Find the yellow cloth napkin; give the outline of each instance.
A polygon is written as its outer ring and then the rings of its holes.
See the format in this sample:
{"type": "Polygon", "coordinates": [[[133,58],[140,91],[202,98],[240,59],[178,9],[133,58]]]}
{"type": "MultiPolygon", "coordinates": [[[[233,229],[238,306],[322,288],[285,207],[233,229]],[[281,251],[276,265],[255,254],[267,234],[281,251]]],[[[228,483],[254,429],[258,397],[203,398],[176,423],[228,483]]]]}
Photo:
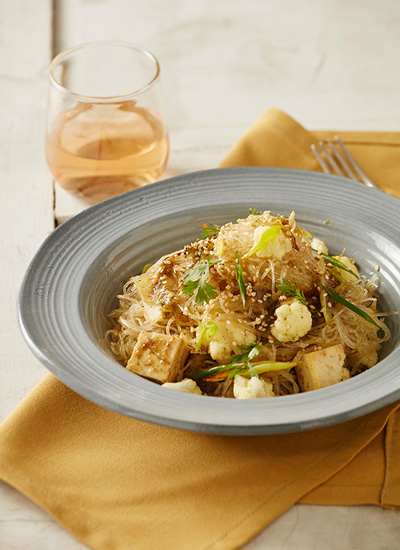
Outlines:
{"type": "MultiPolygon", "coordinates": [[[[84,399],[65,386],[49,373],[0,426],[0,477],[36,502],[79,539],[95,550],[230,550],[239,548],[293,504],[297,502],[320,504],[374,504],[391,508],[400,507],[400,414],[397,403],[361,418],[330,427],[296,434],[247,437],[217,436],[185,432],[136,421],[106,410],[84,399]]],[[[263,165],[318,169],[308,147],[315,137],[283,113],[273,108],[262,116],[229,154],[223,165],[263,165]]],[[[399,195],[395,173],[400,151],[400,135],[393,133],[341,133],[342,137],[372,177],[388,192],[399,195]]]]}
{"type": "Polygon", "coordinates": [[[400,198],[400,132],[377,132],[333,131],[317,131],[309,132],[285,113],[275,108],[271,108],[264,113],[232,148],[220,166],[224,167],[235,166],[261,166],[295,168],[309,170],[322,171],[311,150],[311,144],[317,144],[320,139],[332,138],[338,134],[356,160],[373,181],[386,192],[400,198]]]}

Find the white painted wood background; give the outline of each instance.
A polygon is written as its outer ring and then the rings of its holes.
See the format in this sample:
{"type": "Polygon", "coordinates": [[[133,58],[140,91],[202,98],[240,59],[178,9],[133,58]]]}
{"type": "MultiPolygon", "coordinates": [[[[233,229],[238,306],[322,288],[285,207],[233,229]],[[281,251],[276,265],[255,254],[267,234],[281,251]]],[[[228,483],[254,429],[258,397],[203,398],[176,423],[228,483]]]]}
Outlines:
{"type": "MultiPolygon", "coordinates": [[[[44,157],[44,134],[48,65],[55,53],[74,44],[99,39],[118,39],[142,45],[153,51],[161,62],[164,99],[171,139],[171,155],[167,176],[217,166],[233,143],[263,111],[272,105],[283,109],[309,128],[400,130],[400,1],[394,0],[144,0],[0,0],[0,137],[1,241],[0,419],[5,418],[47,371],[27,349],[18,329],[15,308],[19,288],[25,269],[38,247],[55,225],[82,209],[84,205],[53,185],[44,157]]],[[[276,549],[285,550],[396,550],[400,544],[400,513],[371,506],[353,507],[327,507],[296,505],[246,546],[246,550],[276,549]]],[[[46,513],[4,483],[0,483],[0,549],[5,550],[80,550],[85,547],[56,524],[46,513]]]]}

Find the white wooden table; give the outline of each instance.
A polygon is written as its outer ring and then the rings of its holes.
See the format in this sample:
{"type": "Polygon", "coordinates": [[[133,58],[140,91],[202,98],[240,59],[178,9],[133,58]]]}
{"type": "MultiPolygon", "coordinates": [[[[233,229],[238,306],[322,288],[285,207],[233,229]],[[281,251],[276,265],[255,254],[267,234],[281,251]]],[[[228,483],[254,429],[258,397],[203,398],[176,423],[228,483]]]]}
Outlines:
{"type": "MultiPolygon", "coordinates": [[[[0,419],[5,418],[46,372],[24,344],[17,324],[15,308],[19,287],[26,267],[40,244],[58,223],[81,210],[84,206],[53,185],[45,161],[43,148],[48,64],[55,53],[74,44],[99,39],[118,39],[143,45],[154,52],[161,61],[165,108],[169,122],[172,152],[167,175],[216,167],[231,145],[263,111],[272,105],[285,110],[309,128],[400,130],[400,66],[400,2],[396,0],[335,0],[279,0],[82,0],[1,0],[0,5],[0,113],[1,246],[0,419]]],[[[246,546],[246,550],[277,549],[284,550],[323,549],[334,550],[394,550],[400,547],[400,513],[371,506],[353,507],[327,507],[296,505],[246,546]]],[[[34,504],[4,483],[0,483],[0,549],[5,550],[79,550],[85,548],[34,504]]]]}

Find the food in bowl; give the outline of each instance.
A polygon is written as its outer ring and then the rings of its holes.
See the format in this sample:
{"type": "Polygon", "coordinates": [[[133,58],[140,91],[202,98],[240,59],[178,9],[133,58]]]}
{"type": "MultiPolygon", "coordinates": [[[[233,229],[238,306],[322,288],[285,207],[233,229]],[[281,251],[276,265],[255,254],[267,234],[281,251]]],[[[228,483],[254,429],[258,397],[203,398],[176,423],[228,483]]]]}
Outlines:
{"type": "Polygon", "coordinates": [[[145,266],[142,273],[129,279],[118,297],[120,306],[109,315],[112,325],[106,335],[114,355],[129,370],[174,390],[197,394],[243,399],[281,396],[314,390],[338,383],[374,366],[378,361],[378,352],[383,342],[390,338],[390,332],[377,311],[376,275],[369,280],[362,278],[354,261],[343,253],[331,257],[325,244],[296,223],[294,211],[288,218],[268,212],[252,211],[247,218],[220,226],[213,224],[203,225],[203,238],[159,259],[155,264],[145,266]]]}

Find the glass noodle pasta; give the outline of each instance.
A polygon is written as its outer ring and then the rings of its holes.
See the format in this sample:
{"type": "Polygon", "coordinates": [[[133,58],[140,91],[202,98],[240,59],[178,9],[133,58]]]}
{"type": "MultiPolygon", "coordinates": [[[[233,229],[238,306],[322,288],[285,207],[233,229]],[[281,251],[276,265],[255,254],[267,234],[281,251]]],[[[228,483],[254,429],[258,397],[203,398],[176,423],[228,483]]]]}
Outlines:
{"type": "Polygon", "coordinates": [[[126,368],[171,389],[204,395],[243,398],[272,397],[319,389],[352,377],[376,364],[381,343],[390,338],[389,330],[377,312],[377,297],[374,279],[366,280],[361,277],[353,260],[344,255],[330,256],[325,244],[297,225],[294,212],[288,217],[253,211],[248,217],[220,227],[212,224],[203,226],[203,238],[159,259],[154,265],[146,266],[143,273],[128,280],[119,298],[119,306],[110,315],[112,326],[106,335],[113,352],[126,368]]]}

